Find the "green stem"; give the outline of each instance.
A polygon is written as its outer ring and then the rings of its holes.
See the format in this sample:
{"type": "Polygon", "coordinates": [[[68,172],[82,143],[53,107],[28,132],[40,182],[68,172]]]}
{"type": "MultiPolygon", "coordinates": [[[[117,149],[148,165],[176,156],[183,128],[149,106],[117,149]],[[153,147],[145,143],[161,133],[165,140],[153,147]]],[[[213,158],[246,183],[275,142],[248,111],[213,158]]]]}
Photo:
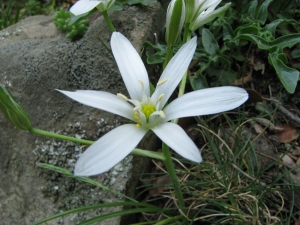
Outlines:
{"type": "Polygon", "coordinates": [[[50,137],[63,140],[79,143],[86,145],[91,145],[95,142],[92,141],[81,139],[76,138],[64,135],[54,133],[42,130],[35,128],[34,129],[33,127],[29,129],[30,132],[44,136],[50,137]]]}
{"type": "Polygon", "coordinates": [[[108,16],[108,13],[106,9],[103,13],[102,11],[102,14],[111,32],[115,32],[116,30],[108,16]]]}
{"type": "Polygon", "coordinates": [[[163,69],[165,69],[165,68],[173,56],[173,47],[172,46],[168,46],[167,53],[163,66],[163,69]]]}
{"type": "MultiPolygon", "coordinates": [[[[63,140],[79,143],[86,145],[91,145],[95,142],[90,140],[80,139],[64,135],[54,133],[42,130],[35,128],[31,127],[33,128],[29,129],[30,132],[44,136],[50,137],[63,140]]],[[[150,151],[151,150],[144,150],[136,148],[131,152],[131,154],[140,156],[147,157],[164,161],[165,159],[164,155],[162,153],[150,151]]]]}
{"type": "MultiPolygon", "coordinates": [[[[178,97],[182,96],[184,94],[185,90],[187,77],[187,72],[189,71],[186,71],[184,75],[180,84],[179,89],[178,97]]],[[[191,31],[189,29],[189,23],[186,23],[184,29],[184,33],[183,44],[187,42],[191,39],[191,31]]]]}
{"type": "Polygon", "coordinates": [[[185,205],[183,196],[181,191],[180,186],[177,175],[176,174],[175,169],[170,153],[169,147],[164,143],[162,143],[162,152],[165,158],[164,163],[167,169],[168,173],[169,176],[172,182],[173,186],[178,202],[180,210],[182,210],[182,212],[185,212],[185,205]]]}
{"type": "Polygon", "coordinates": [[[149,150],[145,150],[136,148],[132,150],[131,154],[140,156],[147,157],[160,160],[165,161],[165,157],[162,153],[158,152],[154,152],[149,150]]]}
{"type": "Polygon", "coordinates": [[[184,26],[184,32],[183,43],[185,43],[189,40],[191,39],[191,35],[192,33],[189,29],[189,27],[190,23],[186,23],[184,26]]]}

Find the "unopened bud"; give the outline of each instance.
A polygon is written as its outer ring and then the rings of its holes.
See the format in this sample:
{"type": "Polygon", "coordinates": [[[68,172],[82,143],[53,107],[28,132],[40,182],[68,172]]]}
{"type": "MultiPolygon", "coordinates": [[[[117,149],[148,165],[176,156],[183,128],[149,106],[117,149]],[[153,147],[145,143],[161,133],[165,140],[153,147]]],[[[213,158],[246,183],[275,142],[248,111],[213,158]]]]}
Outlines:
{"type": "Polygon", "coordinates": [[[223,6],[217,9],[214,8],[222,1],[218,0],[215,0],[210,2],[208,1],[207,1],[201,6],[202,8],[196,12],[199,13],[193,17],[193,19],[190,24],[189,29],[192,31],[194,31],[199,28],[205,24],[210,22],[214,20],[216,18],[221,16],[230,8],[231,4],[232,3],[227,3],[223,6]]]}
{"type": "Polygon", "coordinates": [[[167,10],[166,25],[166,41],[169,46],[174,46],[176,43],[180,34],[181,33],[185,18],[185,5],[184,0],[172,0],[169,5],[167,10]]]}

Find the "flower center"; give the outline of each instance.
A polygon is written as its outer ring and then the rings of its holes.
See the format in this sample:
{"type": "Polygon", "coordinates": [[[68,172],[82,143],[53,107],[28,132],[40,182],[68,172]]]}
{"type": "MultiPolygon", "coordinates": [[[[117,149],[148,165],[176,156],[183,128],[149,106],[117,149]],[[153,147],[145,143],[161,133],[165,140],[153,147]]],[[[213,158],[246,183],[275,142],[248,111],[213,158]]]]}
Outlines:
{"type": "Polygon", "coordinates": [[[148,120],[151,114],[156,111],[156,109],[154,105],[148,104],[144,104],[146,105],[142,105],[142,111],[146,117],[147,119],[148,120]]]}

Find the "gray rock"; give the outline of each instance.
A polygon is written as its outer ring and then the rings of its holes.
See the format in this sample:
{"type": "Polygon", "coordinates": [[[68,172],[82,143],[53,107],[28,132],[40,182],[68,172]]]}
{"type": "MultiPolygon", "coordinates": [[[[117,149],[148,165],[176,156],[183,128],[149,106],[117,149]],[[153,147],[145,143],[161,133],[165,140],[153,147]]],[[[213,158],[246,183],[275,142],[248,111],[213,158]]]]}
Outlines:
{"type": "MultiPolygon", "coordinates": [[[[92,140],[96,140],[105,133],[125,122],[123,118],[77,103],[59,93],[55,89],[71,90],[82,89],[104,90],[115,94],[119,92],[127,94],[126,90],[116,64],[112,56],[99,41],[98,36],[109,47],[110,33],[101,16],[92,23],[86,35],[80,40],[73,43],[57,31],[52,22],[52,16],[37,16],[28,18],[0,32],[0,82],[8,88],[30,116],[34,127],[49,131],[92,140]]],[[[47,163],[65,168],[72,172],[74,164],[85,148],[81,145],[40,136],[16,129],[0,114],[0,167],[0,216],[2,225],[21,224],[28,224],[51,215],[57,212],[82,206],[109,202],[124,201],[117,195],[103,191],[99,188],[38,167],[39,162],[47,163]]],[[[166,5],[162,6],[158,3],[145,7],[127,7],[123,12],[111,12],[112,21],[116,28],[130,39],[138,51],[143,41],[148,40],[153,41],[153,33],[160,31],[165,19],[166,5]]],[[[146,167],[145,158],[129,156],[112,170],[106,173],[93,178],[114,190],[124,193],[132,197],[136,194],[135,189],[139,179],[139,175],[146,167]]],[[[45,224],[74,224],[94,216],[117,210],[118,208],[103,210],[96,210],[88,213],[84,212],[48,222],[45,224]]],[[[151,135],[141,144],[143,148],[155,150],[156,138],[151,135]]],[[[98,224],[120,224],[121,218],[115,218],[98,224]]],[[[123,224],[129,223],[123,220],[123,224]]]]}

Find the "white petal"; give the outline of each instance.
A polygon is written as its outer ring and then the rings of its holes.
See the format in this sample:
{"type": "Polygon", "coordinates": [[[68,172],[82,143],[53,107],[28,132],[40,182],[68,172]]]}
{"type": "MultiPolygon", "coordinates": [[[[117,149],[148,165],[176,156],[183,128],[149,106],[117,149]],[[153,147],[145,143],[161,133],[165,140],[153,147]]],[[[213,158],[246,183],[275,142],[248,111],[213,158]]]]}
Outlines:
{"type": "Polygon", "coordinates": [[[103,110],[129,119],[134,121],[133,114],[133,108],[129,103],[118,97],[117,96],[110,93],[101,91],[83,90],[79,90],[75,92],[73,92],[58,90],[60,92],[64,94],[74,100],[83,104],[103,110]]]}
{"type": "Polygon", "coordinates": [[[156,89],[151,98],[153,101],[157,102],[158,97],[162,94],[164,94],[164,96],[161,102],[159,111],[162,107],[163,107],[177,86],[186,72],[191,61],[195,51],[197,43],[197,38],[195,37],[182,46],[172,59],[170,61],[165,69],[162,74],[159,81],[163,81],[161,80],[167,79],[168,80],[164,83],[156,87],[156,89]]]}
{"type": "Polygon", "coordinates": [[[145,129],[139,128],[132,124],[126,124],[114,129],[102,137],[98,140],[83,153],[77,162],[75,166],[74,174],[77,176],[90,176],[99,174],[107,171],[117,164],[129,154],[137,145],[143,137],[147,132],[145,129]]]}
{"type": "Polygon", "coordinates": [[[123,79],[128,91],[131,98],[136,99],[142,102],[142,94],[143,94],[141,82],[143,83],[144,89],[147,96],[150,96],[150,92],[149,81],[148,75],[144,65],[139,55],[129,41],[125,36],[118,32],[113,32],[111,40],[111,45],[112,51],[123,79]]]}
{"type": "Polygon", "coordinates": [[[168,105],[166,107],[163,111],[164,111],[166,117],[166,121],[177,118],[193,116],[197,116],[213,114],[230,110],[236,108],[245,102],[248,98],[248,94],[244,89],[236,87],[217,87],[213,88],[209,88],[191,92],[184,95],[176,99],[168,105]]]}
{"type": "Polygon", "coordinates": [[[81,0],[77,2],[70,8],[70,12],[74,14],[75,16],[83,14],[90,11],[96,7],[100,2],[98,1],[82,0],[81,0]]]}
{"type": "Polygon", "coordinates": [[[202,158],[199,150],[192,140],[190,139],[182,128],[176,124],[171,123],[167,122],[160,125],[156,128],[152,129],[155,134],[165,143],[171,148],[183,157],[192,161],[199,163],[202,161],[202,158]]]}

